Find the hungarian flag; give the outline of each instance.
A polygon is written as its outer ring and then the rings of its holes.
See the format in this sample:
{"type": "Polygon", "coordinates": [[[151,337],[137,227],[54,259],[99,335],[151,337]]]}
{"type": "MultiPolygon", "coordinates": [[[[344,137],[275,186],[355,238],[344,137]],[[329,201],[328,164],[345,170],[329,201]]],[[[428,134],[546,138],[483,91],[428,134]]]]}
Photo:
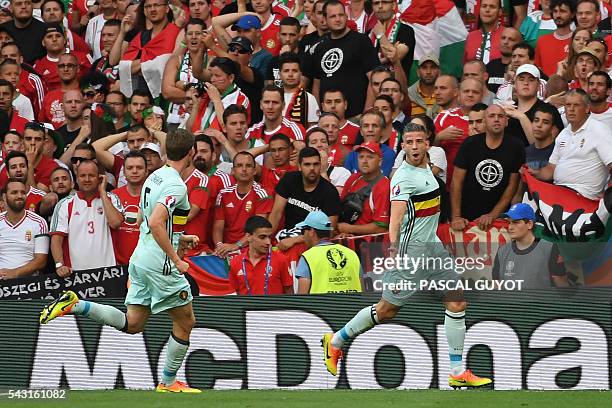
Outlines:
{"type": "Polygon", "coordinates": [[[556,243],[570,243],[573,245],[559,245],[563,256],[569,255],[574,259],[585,259],[594,254],[583,245],[574,245],[578,243],[596,243],[607,242],[612,232],[612,185],[608,186],[603,196],[599,201],[587,199],[571,189],[540,181],[525,170],[522,176],[527,186],[531,200],[530,204],[534,207],[538,218],[535,231],[536,236],[556,243]]]}
{"type": "Polygon", "coordinates": [[[131,64],[133,60],[140,59],[141,73],[144,78],[153,97],[157,98],[161,93],[162,78],[165,66],[174,49],[176,39],[180,31],[178,27],[170,22],[161,32],[152,39],[143,47],[141,44],[141,33],[138,34],[130,43],[119,64],[120,91],[130,98],[136,85],[132,83],[131,64]]]}
{"type": "Polygon", "coordinates": [[[417,79],[414,73],[419,59],[428,54],[439,56],[442,72],[460,77],[462,73],[462,61],[467,31],[457,9],[451,0],[413,0],[400,17],[401,21],[409,25],[414,29],[416,42],[414,53],[414,68],[410,78],[410,83],[414,83],[417,79]]]}

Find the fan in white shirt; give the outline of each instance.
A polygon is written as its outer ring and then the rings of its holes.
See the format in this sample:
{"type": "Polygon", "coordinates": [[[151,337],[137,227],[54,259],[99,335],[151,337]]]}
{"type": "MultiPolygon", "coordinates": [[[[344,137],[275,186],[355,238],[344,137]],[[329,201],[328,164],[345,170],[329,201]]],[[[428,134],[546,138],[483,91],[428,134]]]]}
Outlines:
{"type": "Polygon", "coordinates": [[[0,279],[11,279],[36,274],[46,265],[49,248],[49,239],[46,221],[35,213],[25,210],[25,206],[27,194],[27,185],[20,180],[10,178],[5,187],[4,198],[7,205],[7,211],[0,214],[0,279]]]}

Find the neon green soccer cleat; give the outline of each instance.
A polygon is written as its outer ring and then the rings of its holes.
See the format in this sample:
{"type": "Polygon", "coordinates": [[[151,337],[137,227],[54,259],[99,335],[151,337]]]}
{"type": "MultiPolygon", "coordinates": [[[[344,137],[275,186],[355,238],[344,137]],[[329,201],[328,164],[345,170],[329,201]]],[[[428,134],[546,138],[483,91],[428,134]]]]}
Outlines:
{"type": "Polygon", "coordinates": [[[40,324],[45,324],[49,322],[57,317],[63,316],[71,312],[73,306],[79,301],[78,297],[75,292],[71,291],[64,291],[60,296],[60,297],[44,307],[40,314],[40,324]]]}
{"type": "Polygon", "coordinates": [[[333,333],[327,333],[322,337],[321,344],[323,348],[324,359],[327,369],[332,375],[337,376],[337,372],[338,360],[343,357],[343,353],[341,349],[334,347],[331,343],[333,333]]]}
{"type": "Polygon", "coordinates": [[[463,387],[470,388],[474,388],[484,386],[492,383],[492,380],[488,378],[482,378],[477,376],[470,370],[465,370],[461,375],[455,376],[449,375],[449,385],[454,389],[463,387]]]}

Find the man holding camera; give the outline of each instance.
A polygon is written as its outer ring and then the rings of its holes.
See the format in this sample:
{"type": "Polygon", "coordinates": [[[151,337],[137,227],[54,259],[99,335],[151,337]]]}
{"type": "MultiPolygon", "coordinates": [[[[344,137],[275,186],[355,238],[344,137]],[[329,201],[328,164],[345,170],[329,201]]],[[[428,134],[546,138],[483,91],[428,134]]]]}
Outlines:
{"type": "Polygon", "coordinates": [[[382,152],[378,143],[367,142],[357,146],[359,172],[352,174],[346,182],[341,196],[342,208],[340,218],[337,229],[342,236],[353,235],[365,235],[382,233],[388,231],[390,208],[390,180],[381,173],[382,152]]]}

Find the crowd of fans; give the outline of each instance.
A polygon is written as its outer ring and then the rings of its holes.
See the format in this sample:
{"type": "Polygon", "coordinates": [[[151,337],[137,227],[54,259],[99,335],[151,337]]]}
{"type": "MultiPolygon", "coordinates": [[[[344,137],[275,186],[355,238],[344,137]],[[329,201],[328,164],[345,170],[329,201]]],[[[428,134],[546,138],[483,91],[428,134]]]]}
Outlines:
{"type": "MultiPolygon", "coordinates": [[[[387,233],[390,211],[390,179],[411,151],[403,148],[403,130],[409,122],[419,125],[429,141],[429,164],[443,192],[441,220],[460,232],[473,220],[483,231],[523,197],[525,189],[519,174],[525,164],[538,179],[564,186],[591,200],[599,200],[608,183],[612,161],[612,46],[610,1],[590,0],[510,0],[501,0],[454,1],[469,31],[465,46],[462,77],[450,76],[436,49],[420,44],[428,52],[415,58],[415,29],[399,17],[411,1],[383,0],[290,0],[285,3],[268,0],[95,0],[14,0],[0,11],[0,133],[2,140],[0,179],[3,212],[0,216],[0,280],[46,273],[68,276],[74,271],[127,263],[138,240],[138,208],[142,185],[149,174],[164,165],[166,134],[182,127],[196,135],[192,165],[181,174],[188,188],[191,207],[185,232],[200,236],[200,251],[228,258],[254,241],[245,227],[250,216],[268,219],[276,248],[296,260],[307,245],[300,225],[309,213],[320,210],[328,216],[332,226],[322,239],[387,233]]],[[[284,275],[280,292],[289,285],[284,275]]]]}

